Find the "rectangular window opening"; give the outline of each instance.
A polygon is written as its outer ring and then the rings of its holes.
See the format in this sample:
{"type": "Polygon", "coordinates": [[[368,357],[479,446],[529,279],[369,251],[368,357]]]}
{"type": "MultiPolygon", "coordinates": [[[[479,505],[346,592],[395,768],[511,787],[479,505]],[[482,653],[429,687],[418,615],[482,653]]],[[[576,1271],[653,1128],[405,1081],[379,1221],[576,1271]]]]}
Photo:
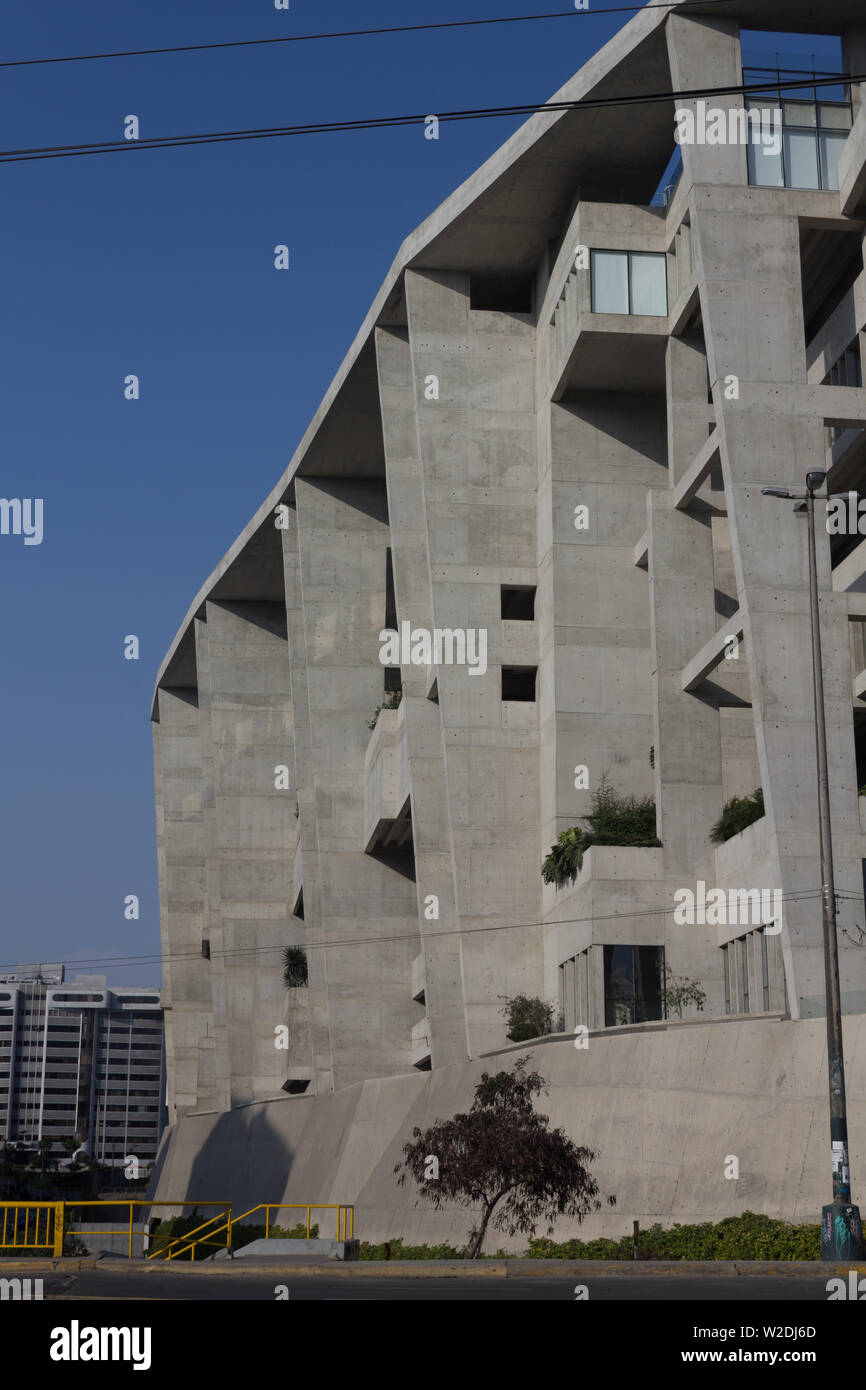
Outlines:
{"type": "Polygon", "coordinates": [[[661,1020],[663,1015],[664,946],[622,946],[604,945],[604,971],[605,1027],[661,1020]]]}
{"type": "MultiPolygon", "coordinates": [[[[841,79],[839,84],[828,88],[815,87],[809,83],[798,89],[763,93],[746,101],[751,123],[748,129],[747,157],[749,182],[752,186],[837,191],[839,158],[853,123],[850,87],[841,79]],[[781,131],[781,147],[777,148],[776,140],[781,131]]],[[[797,75],[794,71],[746,66],[744,70],[744,83],[782,81],[797,75]]],[[[833,73],[816,73],[812,75],[826,77],[833,73]]]]}
{"type": "Polygon", "coordinates": [[[532,702],[536,701],[536,685],[537,667],[517,666],[510,667],[502,666],[502,675],[501,696],[502,700],[532,702]]]}
{"type": "Polygon", "coordinates": [[[494,276],[473,274],[470,278],[470,310],[494,311],[528,314],[533,313],[533,280],[532,276],[506,275],[494,276]]]}
{"type": "Polygon", "coordinates": [[[592,249],[591,254],[591,307],[593,313],[666,317],[668,312],[667,295],[667,257],[662,253],[614,251],[592,249]]]}
{"type": "Polygon", "coordinates": [[[502,585],[501,590],[501,615],[502,619],[530,621],[534,619],[536,586],[510,586],[502,585]]]}

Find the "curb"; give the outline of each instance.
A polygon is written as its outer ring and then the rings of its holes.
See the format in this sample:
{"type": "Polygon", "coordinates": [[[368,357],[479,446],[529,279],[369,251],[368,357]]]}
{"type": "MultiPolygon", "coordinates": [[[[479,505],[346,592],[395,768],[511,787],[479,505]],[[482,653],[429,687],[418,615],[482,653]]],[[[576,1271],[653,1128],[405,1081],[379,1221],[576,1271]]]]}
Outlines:
{"type": "Polygon", "coordinates": [[[651,1275],[675,1278],[761,1277],[844,1276],[851,1270],[866,1276],[866,1264],[810,1261],[696,1261],[692,1262],[527,1260],[433,1261],[350,1261],[324,1260],[318,1263],[294,1263],[278,1256],[267,1261],[242,1259],[200,1263],[67,1257],[62,1259],[0,1260],[0,1277],[13,1272],[37,1274],[101,1269],[116,1274],[165,1273],[182,1278],[203,1274],[209,1277],[243,1274],[290,1275],[294,1277],[338,1276],[356,1278],[552,1278],[610,1276],[627,1279],[651,1275]]]}

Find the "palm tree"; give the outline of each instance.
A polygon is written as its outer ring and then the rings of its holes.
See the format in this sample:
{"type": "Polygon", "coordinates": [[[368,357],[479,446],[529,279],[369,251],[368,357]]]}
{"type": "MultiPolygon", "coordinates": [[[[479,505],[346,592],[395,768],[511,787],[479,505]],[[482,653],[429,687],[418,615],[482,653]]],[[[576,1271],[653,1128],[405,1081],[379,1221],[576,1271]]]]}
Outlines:
{"type": "Polygon", "coordinates": [[[52,1162],[51,1157],[51,1139],[43,1138],[37,1141],[37,1148],[39,1152],[40,1162],[40,1173],[44,1182],[46,1159],[48,1157],[49,1170],[52,1162]]]}

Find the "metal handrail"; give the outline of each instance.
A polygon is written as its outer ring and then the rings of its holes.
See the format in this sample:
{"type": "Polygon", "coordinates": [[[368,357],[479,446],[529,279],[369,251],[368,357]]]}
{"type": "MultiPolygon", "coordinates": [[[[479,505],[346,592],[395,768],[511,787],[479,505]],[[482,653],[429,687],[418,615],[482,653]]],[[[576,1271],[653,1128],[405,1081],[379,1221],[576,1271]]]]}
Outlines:
{"type": "MultiPolygon", "coordinates": [[[[262,1203],[237,1216],[231,1217],[227,1224],[230,1233],[231,1227],[242,1222],[259,1211],[265,1211],[265,1238],[270,1239],[270,1210],[297,1209],[307,1211],[306,1232],[306,1239],[310,1239],[311,1214],[313,1210],[337,1210],[337,1240],[353,1239],[354,1229],[354,1206],[347,1204],[331,1203],[327,1204],[321,1203],[306,1204],[302,1203],[262,1203]]],[[[218,1234],[222,1228],[218,1228],[211,1235],[218,1234]]],[[[227,1245],[229,1249],[231,1243],[229,1239],[227,1245]]]]}
{"type": "Polygon", "coordinates": [[[12,1249],[49,1250],[56,1256],[62,1255],[64,1232],[64,1203],[52,1201],[21,1201],[12,1199],[0,1201],[0,1210],[3,1214],[2,1238],[0,1242],[0,1250],[12,1249]],[[25,1211],[23,1240],[18,1240],[19,1210],[25,1211]],[[46,1216],[44,1241],[39,1241],[41,1218],[43,1211],[46,1216]],[[10,1212],[14,1212],[12,1235],[11,1241],[7,1239],[10,1212]],[[33,1239],[29,1239],[31,1212],[35,1212],[33,1239]],[[53,1234],[51,1230],[51,1217],[53,1213],[53,1234]]]}
{"type": "Polygon", "coordinates": [[[63,1253],[64,1232],[67,1227],[67,1208],[85,1208],[126,1207],[129,1211],[128,1224],[123,1228],[100,1228],[100,1235],[128,1235],[128,1257],[133,1255],[133,1240],[137,1237],[148,1238],[149,1232],[134,1230],[134,1208],[151,1208],[218,1207],[222,1209],[190,1231],[175,1237],[165,1246],[145,1254],[146,1259],[163,1258],[170,1261],[189,1249],[191,1261],[195,1259],[196,1246],[209,1246],[230,1249],[233,1226],[261,1211],[265,1212],[265,1239],[271,1238],[271,1211],[294,1210],[306,1211],[306,1239],[310,1238],[312,1211],[337,1211],[337,1241],[354,1238],[354,1207],[348,1204],[332,1203],[262,1203],[233,1218],[231,1202],[137,1199],[83,1199],[69,1201],[0,1201],[2,1217],[2,1235],[0,1249],[47,1249],[57,1256],[63,1253]],[[25,1211],[23,1240],[18,1240],[19,1208],[25,1211]],[[42,1211],[47,1214],[44,1242],[39,1240],[42,1211]],[[12,1240],[7,1240],[9,1217],[14,1210],[12,1240]],[[30,1239],[30,1212],[36,1210],[32,1239],[30,1239]],[[225,1242],[213,1239],[225,1233],[225,1242]],[[51,1214],[55,1219],[51,1233],[51,1214]],[[214,1227],[213,1222],[223,1222],[214,1227]]]}
{"type": "MultiPolygon", "coordinates": [[[[203,1231],[215,1221],[220,1219],[221,1213],[218,1213],[190,1231],[177,1236],[166,1246],[147,1254],[146,1259],[162,1258],[170,1260],[189,1248],[191,1261],[195,1260],[195,1249],[198,1244],[218,1244],[196,1233],[203,1231]],[[192,1241],[188,1245],[183,1243],[192,1241]]],[[[227,1231],[226,1248],[229,1248],[229,1237],[231,1222],[231,1203],[206,1203],[202,1202],[193,1205],[219,1205],[227,1209],[226,1227],[227,1231]]],[[[218,1227],[208,1233],[209,1237],[218,1234],[222,1227],[218,1227]]]]}

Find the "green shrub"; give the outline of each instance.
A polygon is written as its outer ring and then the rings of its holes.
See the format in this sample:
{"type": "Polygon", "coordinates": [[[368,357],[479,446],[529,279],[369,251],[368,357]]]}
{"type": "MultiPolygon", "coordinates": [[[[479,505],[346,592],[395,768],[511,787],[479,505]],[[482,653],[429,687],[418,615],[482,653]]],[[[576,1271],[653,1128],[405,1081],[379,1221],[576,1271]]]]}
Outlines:
{"type": "Polygon", "coordinates": [[[459,1248],[444,1244],[434,1246],[426,1245],[404,1246],[402,1238],[395,1238],[389,1241],[377,1244],[361,1241],[359,1257],[363,1260],[440,1260],[463,1259],[467,1257],[465,1248],[459,1248]],[[390,1248],[390,1253],[386,1250],[386,1246],[390,1248]]]}
{"type": "Polygon", "coordinates": [[[548,1034],[553,1031],[554,1017],[554,1006],[540,999],[520,995],[505,1000],[504,1007],[499,1011],[507,1018],[506,1034],[511,1041],[521,1042],[548,1034]]]}
{"type": "Polygon", "coordinates": [[[308,983],[308,968],[306,951],[302,947],[292,946],[284,947],[283,958],[283,977],[286,988],[305,987],[308,983]]]}
{"type": "MultiPolygon", "coordinates": [[[[658,1224],[640,1231],[639,1254],[640,1259],[668,1260],[818,1260],[820,1256],[820,1225],[793,1225],[778,1219],[745,1211],[741,1216],[727,1218],[715,1224],[675,1225],[667,1230],[658,1224]]],[[[618,1240],[598,1239],[585,1242],[577,1239],[557,1243],[544,1238],[531,1241],[527,1255],[531,1259],[573,1259],[631,1260],[633,1256],[633,1240],[630,1234],[618,1240]]]]}
{"type": "Polygon", "coordinates": [[[400,706],[402,699],[402,690],[397,690],[386,694],[382,703],[377,706],[370,721],[368,723],[368,727],[371,731],[375,729],[379,714],[383,710],[395,710],[400,706]]]}
{"type": "Polygon", "coordinates": [[[726,841],[765,815],[764,797],[762,788],[758,788],[755,792],[745,797],[733,797],[726,802],[721,815],[710,830],[710,838],[713,843],[719,844],[726,841]]]}
{"type": "MultiPolygon", "coordinates": [[[[726,1218],[715,1224],[675,1225],[665,1230],[659,1223],[640,1231],[639,1259],[672,1261],[725,1260],[810,1261],[820,1259],[820,1224],[793,1225],[778,1219],[745,1211],[740,1216],[726,1218]]],[[[523,1257],[501,1250],[482,1257],[496,1259],[633,1260],[633,1237],[629,1234],[618,1239],[600,1238],[584,1241],[577,1238],[560,1242],[544,1237],[533,1239],[523,1257]]],[[[404,1245],[400,1237],[385,1243],[361,1242],[359,1258],[363,1260],[453,1260],[467,1258],[467,1249],[446,1245],[404,1245]]]]}
{"type": "Polygon", "coordinates": [[[654,799],[620,795],[602,775],[598,788],[593,793],[590,814],[580,818],[588,823],[588,831],[574,826],[561,833],[543,863],[541,872],[544,882],[560,885],[568,879],[573,879],[581,867],[584,853],[592,844],[657,848],[661,843],[656,836],[656,811],[654,799]]]}

